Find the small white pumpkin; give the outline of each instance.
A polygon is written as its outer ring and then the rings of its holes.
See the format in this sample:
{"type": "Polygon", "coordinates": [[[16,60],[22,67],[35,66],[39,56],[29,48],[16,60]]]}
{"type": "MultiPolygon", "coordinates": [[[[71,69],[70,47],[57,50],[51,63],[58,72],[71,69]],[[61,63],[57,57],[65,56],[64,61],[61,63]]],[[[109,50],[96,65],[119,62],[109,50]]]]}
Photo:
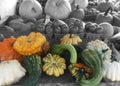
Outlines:
{"type": "Polygon", "coordinates": [[[104,62],[104,67],[103,76],[105,80],[116,81],[120,81],[120,62],[116,62],[116,61],[111,62],[107,60],[105,61],[104,62]]]}
{"type": "Polygon", "coordinates": [[[12,84],[19,81],[23,76],[25,76],[26,71],[17,60],[10,60],[8,61],[4,61],[0,63],[0,86],[4,86],[12,84]]]}
{"type": "Polygon", "coordinates": [[[16,7],[18,0],[0,0],[0,24],[4,23],[8,18],[9,16],[14,15],[16,11],[16,7]]]}

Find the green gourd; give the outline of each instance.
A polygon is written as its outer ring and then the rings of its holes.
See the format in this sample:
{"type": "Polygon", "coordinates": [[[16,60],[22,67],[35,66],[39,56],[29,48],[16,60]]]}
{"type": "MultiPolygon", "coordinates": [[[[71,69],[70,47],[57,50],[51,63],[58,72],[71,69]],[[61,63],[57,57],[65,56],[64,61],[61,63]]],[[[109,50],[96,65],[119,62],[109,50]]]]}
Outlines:
{"type": "Polygon", "coordinates": [[[78,82],[79,86],[98,86],[98,85],[102,79],[103,72],[102,68],[103,64],[102,66],[103,63],[101,59],[100,60],[99,56],[97,52],[89,49],[87,49],[83,50],[83,52],[81,54],[80,58],[84,63],[86,65],[93,70],[93,72],[90,77],[91,78],[86,79],[82,77],[83,75],[82,71],[83,72],[82,70],[79,74],[79,81],[78,82]]]}
{"type": "Polygon", "coordinates": [[[40,78],[41,72],[42,74],[42,70],[41,57],[39,55],[35,54],[33,55],[24,57],[23,61],[23,65],[26,70],[27,70],[28,74],[29,74],[27,78],[22,84],[22,86],[36,86],[36,85],[40,78]]]}
{"type": "Polygon", "coordinates": [[[70,55],[70,63],[76,63],[77,61],[77,54],[76,50],[73,45],[69,44],[54,44],[51,49],[51,51],[54,55],[55,54],[61,55],[65,50],[69,51],[70,55]]]}

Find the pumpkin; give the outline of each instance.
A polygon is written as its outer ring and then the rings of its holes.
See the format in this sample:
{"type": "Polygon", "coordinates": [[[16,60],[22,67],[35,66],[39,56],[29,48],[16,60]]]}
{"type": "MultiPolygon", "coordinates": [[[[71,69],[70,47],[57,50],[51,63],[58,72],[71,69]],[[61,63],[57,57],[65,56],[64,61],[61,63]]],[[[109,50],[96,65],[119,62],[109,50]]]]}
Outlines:
{"type": "Polygon", "coordinates": [[[17,60],[13,59],[15,60],[3,61],[0,63],[0,86],[4,86],[12,84],[17,82],[24,76],[25,76],[26,71],[17,60]]]}
{"type": "Polygon", "coordinates": [[[43,66],[43,71],[47,73],[45,74],[56,76],[54,77],[59,77],[60,75],[64,74],[64,69],[66,69],[65,59],[56,54],[53,54],[53,55],[49,53],[48,55],[47,53],[47,56],[43,58],[44,65],[43,66]]]}
{"type": "Polygon", "coordinates": [[[89,78],[93,71],[87,66],[82,63],[77,63],[75,64],[70,64],[68,68],[69,68],[70,72],[72,75],[73,76],[77,79],[75,80],[78,80],[79,72],[82,71],[84,72],[84,76],[87,78],[89,78]]]}
{"type": "Polygon", "coordinates": [[[114,33],[114,29],[112,25],[110,23],[106,22],[101,22],[103,23],[98,24],[103,27],[103,31],[101,32],[102,36],[108,38],[108,39],[112,37],[114,33]]]}
{"type": "Polygon", "coordinates": [[[84,13],[85,15],[84,9],[80,8],[78,4],[76,8],[76,9],[71,12],[69,16],[71,18],[76,18],[82,20],[84,17],[84,13]]]}
{"type": "Polygon", "coordinates": [[[98,10],[94,8],[89,8],[91,9],[87,9],[86,8],[85,13],[83,20],[86,21],[90,21],[94,22],[95,21],[97,16],[99,13],[99,11],[98,10]]]}
{"type": "Polygon", "coordinates": [[[3,61],[11,60],[16,59],[21,62],[22,62],[22,58],[20,54],[13,48],[13,45],[16,40],[17,39],[12,36],[8,38],[4,38],[3,41],[0,42],[0,60],[3,61]]]}
{"type": "Polygon", "coordinates": [[[69,29],[69,33],[74,33],[75,34],[79,33],[84,32],[84,28],[85,30],[84,26],[84,22],[83,21],[76,18],[68,18],[64,20],[67,25],[68,25],[70,30],[69,29]]]}
{"type": "Polygon", "coordinates": [[[110,13],[111,10],[112,12],[112,7],[109,8],[104,12],[99,13],[96,18],[95,22],[98,24],[101,24],[99,23],[105,22],[112,23],[113,19],[113,17],[110,13]]]}
{"type": "Polygon", "coordinates": [[[50,16],[50,17],[54,19],[54,18],[59,19],[66,19],[69,15],[71,11],[71,7],[70,3],[66,0],[49,0],[46,2],[45,9],[45,13],[50,16]]]}
{"type": "Polygon", "coordinates": [[[81,43],[82,41],[78,35],[74,34],[68,34],[64,35],[61,39],[60,38],[61,44],[67,43],[65,44],[70,44],[77,45],[81,43]]]}
{"type": "Polygon", "coordinates": [[[10,1],[6,0],[0,0],[0,24],[3,24],[8,18],[8,17],[13,15],[17,13],[15,13],[16,11],[16,7],[18,0],[8,0],[10,1]]]}
{"type": "Polygon", "coordinates": [[[111,62],[107,60],[105,61],[104,62],[104,67],[103,76],[105,80],[116,81],[120,81],[120,72],[119,74],[120,70],[120,63],[115,61],[111,62]]]}
{"type": "Polygon", "coordinates": [[[54,19],[53,22],[52,26],[54,31],[54,33],[58,33],[60,34],[63,33],[61,34],[69,33],[69,28],[67,24],[63,21],[59,19],[54,19]]]}
{"type": "Polygon", "coordinates": [[[46,37],[39,32],[32,32],[27,36],[19,36],[16,40],[13,46],[14,49],[22,55],[30,55],[40,52],[42,52],[42,47],[43,45],[46,41],[46,37]]]}
{"type": "Polygon", "coordinates": [[[104,0],[106,1],[99,2],[97,8],[95,8],[101,12],[105,12],[109,7],[112,7],[113,11],[114,9],[114,3],[109,0],[104,0]]]}
{"type": "Polygon", "coordinates": [[[86,9],[86,8],[88,5],[88,0],[74,0],[74,3],[80,6],[80,8],[85,9],[86,9]]]}

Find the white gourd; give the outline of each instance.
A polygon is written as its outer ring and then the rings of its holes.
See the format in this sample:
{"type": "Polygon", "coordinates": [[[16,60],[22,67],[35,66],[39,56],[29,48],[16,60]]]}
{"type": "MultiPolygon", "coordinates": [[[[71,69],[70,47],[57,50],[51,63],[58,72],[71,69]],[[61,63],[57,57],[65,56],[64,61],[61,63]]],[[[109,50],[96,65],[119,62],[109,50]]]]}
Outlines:
{"type": "Polygon", "coordinates": [[[106,60],[104,62],[104,66],[103,77],[108,80],[113,81],[120,81],[120,62],[113,61],[113,62],[106,60]]]}
{"type": "Polygon", "coordinates": [[[0,63],[0,86],[13,84],[13,83],[17,82],[24,76],[25,76],[26,71],[17,60],[11,60],[9,61],[4,61],[0,63]]]}
{"type": "Polygon", "coordinates": [[[0,24],[4,23],[8,18],[10,16],[15,14],[16,8],[16,7],[18,0],[0,0],[0,16],[1,20],[0,18],[0,24]]]}

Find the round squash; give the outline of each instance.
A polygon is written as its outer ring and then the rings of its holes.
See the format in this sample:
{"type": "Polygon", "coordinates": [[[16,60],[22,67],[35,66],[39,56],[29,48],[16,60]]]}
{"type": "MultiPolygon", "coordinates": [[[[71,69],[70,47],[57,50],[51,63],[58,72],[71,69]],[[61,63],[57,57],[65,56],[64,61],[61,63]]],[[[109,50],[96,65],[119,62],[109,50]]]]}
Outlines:
{"type": "Polygon", "coordinates": [[[103,27],[102,35],[107,38],[108,38],[112,37],[114,33],[114,29],[112,25],[110,23],[104,22],[99,24],[99,25],[103,27]]]}
{"type": "Polygon", "coordinates": [[[82,41],[78,35],[74,34],[68,34],[64,35],[60,40],[62,45],[63,44],[70,44],[77,45],[81,43],[82,41]]]}
{"type": "Polygon", "coordinates": [[[49,53],[48,55],[47,53],[47,56],[43,58],[44,65],[43,66],[43,71],[47,73],[45,74],[56,76],[54,77],[59,77],[60,75],[64,74],[64,69],[66,69],[65,59],[56,54],[53,54],[53,55],[49,53]]]}

